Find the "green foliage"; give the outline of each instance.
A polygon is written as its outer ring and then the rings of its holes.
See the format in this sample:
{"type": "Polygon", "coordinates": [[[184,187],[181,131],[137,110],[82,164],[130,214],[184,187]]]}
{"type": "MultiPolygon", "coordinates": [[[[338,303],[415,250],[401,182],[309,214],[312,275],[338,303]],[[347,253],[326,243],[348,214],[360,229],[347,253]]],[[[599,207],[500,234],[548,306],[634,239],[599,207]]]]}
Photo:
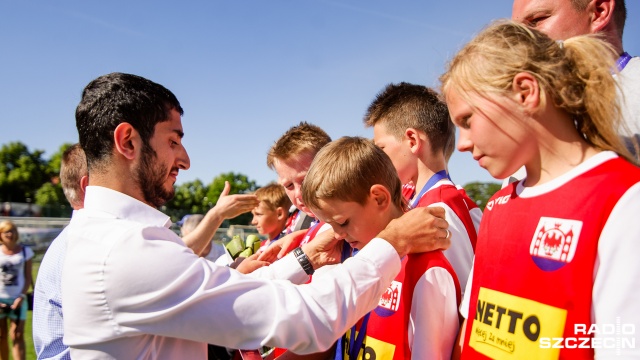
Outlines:
{"type": "Polygon", "coordinates": [[[187,214],[205,214],[213,205],[207,200],[206,194],[209,186],[205,186],[199,179],[194,180],[196,181],[184,183],[175,187],[175,197],[165,205],[163,211],[177,221],[183,216],[187,214]]]}
{"type": "Polygon", "coordinates": [[[482,183],[484,182],[473,182],[465,185],[464,188],[467,194],[470,198],[476,202],[480,209],[484,210],[487,203],[490,199],[497,191],[501,189],[501,184],[492,182],[482,183]]]}
{"type": "Polygon", "coordinates": [[[42,158],[43,150],[35,150],[33,153],[28,150],[27,146],[20,142],[12,142],[1,147],[0,152],[0,198],[2,201],[25,202],[31,201],[34,197],[37,190],[46,182],[48,182],[53,174],[48,170],[48,161],[42,158]]]}
{"type": "MultiPolygon", "coordinates": [[[[209,186],[206,197],[213,204],[217,203],[218,200],[224,189],[225,181],[228,181],[230,185],[230,194],[246,194],[254,192],[258,187],[254,180],[249,180],[247,176],[237,173],[230,172],[221,174],[215,178],[209,186]]],[[[246,225],[250,224],[252,217],[251,213],[246,213],[229,220],[229,224],[233,224],[246,225]]]]}
{"type": "MultiPolygon", "coordinates": [[[[59,176],[62,153],[73,144],[66,143],[60,146],[58,151],[52,155],[50,159],[44,159],[42,150],[29,151],[26,145],[20,142],[13,142],[3,145],[0,151],[0,202],[8,201],[13,202],[32,202],[42,207],[42,216],[70,216],[71,208],[66,199],[59,183],[59,176]]],[[[216,204],[224,188],[225,181],[229,181],[231,187],[230,194],[240,194],[254,192],[258,187],[255,182],[242,174],[230,172],[221,174],[213,179],[210,185],[206,185],[199,179],[176,186],[175,197],[160,209],[176,221],[180,219],[187,214],[204,214],[216,204]]],[[[249,225],[252,215],[248,213],[229,220],[227,225],[232,224],[249,225]]]]}
{"type": "Polygon", "coordinates": [[[70,147],[74,144],[68,143],[64,143],[64,144],[60,146],[59,150],[53,154],[49,160],[48,165],[48,169],[51,175],[52,174],[59,174],[60,172],[62,157],[63,153],[70,147]]]}
{"type": "MultiPolygon", "coordinates": [[[[160,209],[172,218],[174,222],[180,220],[184,215],[191,214],[204,214],[216,204],[224,189],[225,181],[229,181],[231,189],[229,194],[235,194],[250,193],[258,189],[255,181],[249,180],[247,176],[231,172],[221,174],[213,179],[210,185],[206,185],[198,179],[192,182],[187,182],[175,187],[175,197],[160,209]]],[[[252,217],[250,212],[229,220],[227,226],[230,224],[237,224],[248,225],[252,217]]]]}
{"type": "Polygon", "coordinates": [[[53,183],[47,182],[40,187],[36,192],[35,197],[35,203],[42,206],[60,204],[66,203],[67,201],[64,195],[62,188],[59,184],[54,185],[53,183]]]}

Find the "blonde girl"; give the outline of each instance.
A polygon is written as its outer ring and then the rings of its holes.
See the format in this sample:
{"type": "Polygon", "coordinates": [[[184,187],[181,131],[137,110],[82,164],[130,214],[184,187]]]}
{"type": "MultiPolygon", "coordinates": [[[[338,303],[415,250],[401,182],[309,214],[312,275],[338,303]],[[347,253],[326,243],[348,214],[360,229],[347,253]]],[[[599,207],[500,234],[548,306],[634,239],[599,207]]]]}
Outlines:
{"type": "Polygon", "coordinates": [[[0,359],[8,359],[8,338],[11,338],[13,359],[25,359],[24,327],[28,309],[25,295],[31,286],[32,272],[32,258],[34,254],[31,249],[20,244],[18,230],[13,222],[5,220],[0,223],[0,359]]]}
{"type": "Polygon", "coordinates": [[[577,359],[611,355],[638,356],[640,339],[634,329],[640,327],[640,285],[640,263],[635,258],[640,252],[640,170],[618,136],[620,110],[616,100],[616,86],[611,75],[615,68],[615,53],[605,42],[590,36],[580,36],[561,42],[554,41],[542,33],[512,22],[501,21],[490,25],[456,55],[440,80],[452,120],[460,130],[458,150],[471,152],[474,159],[494,177],[505,178],[524,165],[528,177],[499,191],[487,204],[478,235],[475,263],[461,309],[466,320],[460,334],[459,350],[463,358],[543,359],[566,358],[577,359]]]}

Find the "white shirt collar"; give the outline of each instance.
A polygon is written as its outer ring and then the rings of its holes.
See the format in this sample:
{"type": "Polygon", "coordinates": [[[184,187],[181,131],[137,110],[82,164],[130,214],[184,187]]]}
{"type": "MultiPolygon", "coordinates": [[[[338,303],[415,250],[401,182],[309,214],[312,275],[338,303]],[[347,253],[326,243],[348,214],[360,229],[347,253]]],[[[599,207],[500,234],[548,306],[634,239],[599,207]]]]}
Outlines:
{"type": "Polygon", "coordinates": [[[148,205],[123,193],[105,187],[97,186],[87,186],[85,195],[84,208],[85,212],[100,212],[108,214],[116,218],[125,219],[145,224],[147,226],[162,226],[168,228],[173,224],[167,215],[148,205]]]}

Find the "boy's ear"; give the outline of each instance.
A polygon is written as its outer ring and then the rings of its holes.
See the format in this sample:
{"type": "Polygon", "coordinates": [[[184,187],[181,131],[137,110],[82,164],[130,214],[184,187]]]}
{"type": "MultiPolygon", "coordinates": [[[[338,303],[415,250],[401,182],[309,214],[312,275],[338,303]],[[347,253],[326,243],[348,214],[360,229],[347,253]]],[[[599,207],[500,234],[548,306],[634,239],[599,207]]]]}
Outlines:
{"type": "Polygon", "coordinates": [[[286,219],[288,216],[288,211],[284,211],[286,210],[282,207],[277,207],[276,210],[277,219],[280,220],[286,219]]]}
{"type": "Polygon", "coordinates": [[[118,125],[114,131],[114,142],[116,151],[126,158],[130,160],[134,159],[136,155],[136,151],[138,147],[141,147],[141,140],[139,134],[135,128],[131,124],[124,122],[118,125]]]}
{"type": "Polygon", "coordinates": [[[512,82],[512,89],[514,93],[515,101],[523,107],[527,113],[531,114],[535,112],[540,104],[540,88],[537,79],[529,73],[525,72],[522,72],[515,75],[512,82]]]}
{"type": "Polygon", "coordinates": [[[412,151],[412,152],[416,153],[417,152],[421,149],[422,145],[423,139],[421,139],[420,134],[417,129],[411,128],[407,128],[404,133],[405,139],[408,143],[412,151]]]}
{"type": "Polygon", "coordinates": [[[386,187],[380,184],[375,184],[371,186],[369,195],[371,199],[375,201],[375,204],[379,207],[384,208],[388,207],[391,202],[391,197],[389,192],[386,187]]]}

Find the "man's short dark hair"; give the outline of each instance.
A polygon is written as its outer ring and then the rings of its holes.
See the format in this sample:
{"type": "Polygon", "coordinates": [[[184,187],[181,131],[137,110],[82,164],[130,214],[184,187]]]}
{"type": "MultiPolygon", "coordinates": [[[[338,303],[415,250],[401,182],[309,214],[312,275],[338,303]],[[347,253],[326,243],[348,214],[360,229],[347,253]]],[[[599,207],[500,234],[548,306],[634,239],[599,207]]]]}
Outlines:
{"type": "Polygon", "coordinates": [[[139,76],[122,73],[113,73],[98,77],[92,81],[84,88],[81,100],[76,110],[76,124],[79,135],[79,142],[86,155],[89,170],[100,166],[110,157],[114,144],[113,134],[119,124],[125,122],[131,124],[140,134],[144,147],[150,148],[149,141],[153,135],[156,124],[169,120],[169,113],[173,108],[182,116],[183,110],[174,94],[163,86],[139,76]]]}

